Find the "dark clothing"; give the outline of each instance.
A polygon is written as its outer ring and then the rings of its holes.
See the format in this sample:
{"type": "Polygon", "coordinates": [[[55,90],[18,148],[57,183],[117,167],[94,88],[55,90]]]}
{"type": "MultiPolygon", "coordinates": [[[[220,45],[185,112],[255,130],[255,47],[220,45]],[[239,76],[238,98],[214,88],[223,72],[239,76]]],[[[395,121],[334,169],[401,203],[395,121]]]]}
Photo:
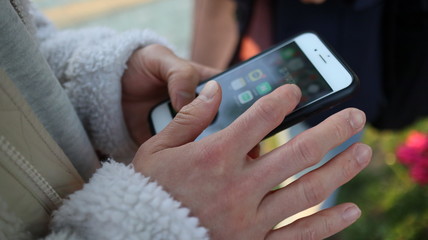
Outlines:
{"type": "Polygon", "coordinates": [[[384,27],[383,31],[384,37],[383,43],[384,55],[384,90],[386,99],[385,103],[381,107],[381,113],[379,117],[373,124],[376,128],[383,129],[400,129],[407,126],[422,117],[428,116],[428,86],[428,0],[415,0],[411,1],[399,0],[389,0],[385,2],[384,27]]]}
{"type": "MultiPolygon", "coordinates": [[[[369,121],[373,121],[377,117],[381,103],[384,99],[381,84],[382,69],[381,40],[382,0],[361,0],[355,1],[337,0],[329,0],[320,5],[304,4],[297,0],[271,0],[272,18],[272,39],[277,43],[306,31],[312,31],[317,33],[331,45],[344,59],[360,78],[361,84],[359,91],[353,98],[335,108],[312,117],[307,122],[312,125],[316,124],[331,114],[347,107],[357,107],[365,112],[369,121]]],[[[244,18],[251,16],[251,6],[254,2],[250,0],[238,0],[238,18],[241,23],[241,34],[245,34],[248,23],[244,18]]]]}

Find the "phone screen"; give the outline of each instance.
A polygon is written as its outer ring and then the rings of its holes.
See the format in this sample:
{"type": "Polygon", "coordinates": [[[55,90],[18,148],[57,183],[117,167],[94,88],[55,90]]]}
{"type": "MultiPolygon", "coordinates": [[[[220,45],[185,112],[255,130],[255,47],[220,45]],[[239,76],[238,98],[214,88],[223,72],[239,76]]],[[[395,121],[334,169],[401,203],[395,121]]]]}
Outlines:
{"type": "MultiPolygon", "coordinates": [[[[225,128],[229,125],[240,115],[244,112],[256,101],[263,96],[270,93],[276,88],[284,84],[290,83],[298,85],[302,92],[302,99],[296,109],[333,91],[332,89],[294,41],[278,49],[269,52],[257,58],[251,60],[235,68],[213,78],[221,85],[223,93],[223,97],[218,114],[213,122],[198,138],[204,137],[225,128]]],[[[204,86],[198,86],[197,92],[201,91],[204,86]]]]}

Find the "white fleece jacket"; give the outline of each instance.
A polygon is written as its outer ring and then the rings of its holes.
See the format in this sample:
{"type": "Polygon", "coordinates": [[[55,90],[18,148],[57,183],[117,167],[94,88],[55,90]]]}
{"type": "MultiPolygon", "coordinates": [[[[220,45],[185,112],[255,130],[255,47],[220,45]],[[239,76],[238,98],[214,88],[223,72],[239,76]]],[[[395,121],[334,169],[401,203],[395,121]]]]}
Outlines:
{"type": "MultiPolygon", "coordinates": [[[[154,240],[185,239],[191,240],[200,239],[208,239],[206,230],[198,225],[198,220],[188,216],[190,210],[180,207],[180,203],[174,200],[154,182],[138,173],[131,168],[117,162],[105,163],[102,168],[97,171],[88,184],[81,190],[71,195],[54,215],[52,223],[52,229],[55,234],[60,234],[78,239],[125,239],[129,240],[146,239],[154,240]]],[[[46,239],[58,239],[50,237],[46,239]]]]}
{"type": "Polygon", "coordinates": [[[124,121],[121,106],[121,78],[126,68],[126,64],[131,55],[136,49],[155,43],[168,45],[165,40],[149,30],[133,30],[120,33],[108,28],[98,27],[57,31],[49,21],[34,8],[30,8],[31,16],[34,20],[37,37],[40,44],[40,48],[54,73],[61,83],[70,99],[91,139],[95,149],[103,153],[108,154],[118,161],[129,163],[132,159],[137,147],[128,134],[124,121]]]}
{"type": "MultiPolygon", "coordinates": [[[[123,162],[130,162],[137,148],[128,135],[121,109],[121,77],[126,67],[127,60],[136,49],[154,43],[167,44],[165,40],[148,30],[137,30],[120,33],[106,28],[98,28],[58,31],[36,10],[29,4],[28,0],[10,0],[16,11],[40,44],[40,48],[55,75],[64,87],[87,131],[95,148],[123,162]]],[[[198,225],[198,219],[189,216],[189,210],[183,207],[158,185],[146,177],[134,171],[132,167],[116,162],[104,163],[83,189],[72,194],[54,214],[51,225],[53,233],[45,239],[129,239],[165,239],[208,239],[207,230],[198,225]]],[[[10,219],[15,219],[7,214],[7,208],[3,206],[1,217],[6,216],[10,219]]],[[[19,231],[19,224],[10,228],[19,231]]]]}

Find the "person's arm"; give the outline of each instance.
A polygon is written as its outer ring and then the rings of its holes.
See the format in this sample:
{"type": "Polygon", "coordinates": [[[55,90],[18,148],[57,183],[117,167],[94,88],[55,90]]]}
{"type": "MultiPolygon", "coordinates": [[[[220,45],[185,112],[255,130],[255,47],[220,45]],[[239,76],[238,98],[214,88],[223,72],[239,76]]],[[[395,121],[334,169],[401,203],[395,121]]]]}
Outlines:
{"type": "MultiPolygon", "coordinates": [[[[193,32],[191,50],[191,59],[204,65],[223,70],[228,67],[233,56],[237,50],[239,43],[239,25],[236,13],[237,3],[233,0],[194,0],[193,27],[193,32]]],[[[270,26],[271,22],[268,3],[262,0],[258,0],[248,6],[253,6],[252,17],[249,21],[249,27],[242,40],[242,45],[240,51],[240,58],[244,60],[249,58],[272,45],[270,26]]],[[[321,4],[326,0],[300,0],[304,3],[309,4],[321,4]]]]}
{"type": "Polygon", "coordinates": [[[234,0],[196,0],[194,3],[193,34],[191,55],[191,59],[196,62],[200,63],[204,65],[219,69],[225,69],[228,65],[235,51],[238,41],[239,34],[238,27],[236,20],[236,4],[234,0]]]}

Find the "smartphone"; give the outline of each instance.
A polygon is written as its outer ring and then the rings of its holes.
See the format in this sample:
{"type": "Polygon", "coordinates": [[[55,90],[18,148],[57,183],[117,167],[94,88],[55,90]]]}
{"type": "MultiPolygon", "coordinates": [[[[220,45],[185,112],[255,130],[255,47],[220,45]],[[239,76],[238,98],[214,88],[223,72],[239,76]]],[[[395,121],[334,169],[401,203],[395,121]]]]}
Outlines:
{"type": "MultiPolygon", "coordinates": [[[[222,101],[217,114],[211,125],[197,138],[200,139],[225,128],[250,107],[258,99],[284,84],[295,84],[302,90],[302,97],[300,102],[293,112],[286,117],[283,122],[266,137],[270,136],[297,123],[314,114],[323,110],[331,108],[352,95],[356,90],[359,84],[358,78],[354,73],[329,46],[314,33],[308,32],[299,35],[289,40],[283,42],[261,53],[256,56],[229,69],[207,80],[216,80],[222,88],[222,101]]],[[[151,111],[150,120],[154,134],[159,132],[175,117],[175,112],[170,102],[166,101],[157,106],[151,111]]],[[[197,86],[196,93],[201,91],[206,81],[197,86]]]]}

